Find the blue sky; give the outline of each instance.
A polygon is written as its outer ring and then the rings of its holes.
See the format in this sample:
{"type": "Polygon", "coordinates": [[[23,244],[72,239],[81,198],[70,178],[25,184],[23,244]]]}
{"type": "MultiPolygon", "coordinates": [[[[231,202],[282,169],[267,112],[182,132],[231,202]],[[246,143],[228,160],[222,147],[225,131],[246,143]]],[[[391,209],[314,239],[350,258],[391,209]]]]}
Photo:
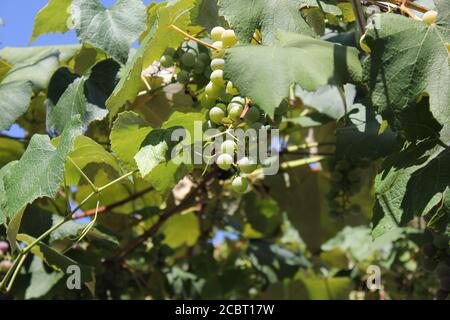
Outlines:
{"type": "MultiPolygon", "coordinates": [[[[0,16],[3,20],[5,24],[3,27],[0,27],[0,48],[7,46],[11,46],[15,47],[20,46],[28,46],[33,27],[34,17],[39,10],[47,4],[48,0],[0,0],[0,16]]],[[[64,34],[56,34],[42,35],[32,44],[33,46],[44,45],[67,44],[78,43],[75,32],[76,31],[72,30],[64,34]]],[[[116,0],[99,0],[107,7],[111,6],[116,0]]],[[[151,0],[144,0],[143,2],[147,5],[151,0]]]]}

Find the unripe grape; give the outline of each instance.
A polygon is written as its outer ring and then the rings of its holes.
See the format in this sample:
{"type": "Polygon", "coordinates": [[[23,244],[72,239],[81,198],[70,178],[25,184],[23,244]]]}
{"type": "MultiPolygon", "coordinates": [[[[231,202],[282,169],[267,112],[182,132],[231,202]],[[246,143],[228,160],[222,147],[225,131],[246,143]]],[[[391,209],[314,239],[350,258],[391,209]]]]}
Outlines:
{"type": "Polygon", "coordinates": [[[212,58],[221,58],[224,54],[223,45],[222,41],[217,41],[213,43],[213,46],[219,50],[217,50],[213,49],[211,54],[212,58]]]}
{"type": "Polygon", "coordinates": [[[174,48],[169,47],[165,49],[164,55],[167,55],[172,57],[174,56],[176,51],[175,50],[174,48]]]}
{"type": "Polygon", "coordinates": [[[222,33],[222,37],[221,39],[223,44],[223,48],[229,48],[233,46],[237,43],[237,39],[234,30],[228,29],[230,30],[226,30],[222,33]]]}
{"type": "Polygon", "coordinates": [[[433,242],[434,246],[440,249],[446,249],[448,245],[449,241],[449,238],[444,234],[438,234],[433,236],[433,242]]]}
{"type": "Polygon", "coordinates": [[[210,59],[209,55],[206,53],[202,52],[201,54],[200,52],[197,58],[198,60],[202,61],[205,65],[209,63],[210,59]]]}
{"type": "Polygon", "coordinates": [[[431,24],[435,22],[437,16],[437,12],[433,10],[430,10],[425,13],[424,14],[422,18],[423,21],[429,24],[431,24]]]}
{"type": "Polygon", "coordinates": [[[448,291],[450,291],[450,276],[446,276],[448,277],[444,277],[440,279],[440,287],[445,290],[448,291]]]}
{"type": "Polygon", "coordinates": [[[182,84],[186,84],[189,83],[190,79],[190,74],[189,72],[185,70],[181,70],[177,75],[177,81],[182,84]]]}
{"type": "Polygon", "coordinates": [[[240,96],[235,96],[237,97],[233,97],[232,102],[238,103],[242,105],[243,106],[244,106],[246,101],[245,102],[245,98],[240,96]]]}
{"type": "Polygon", "coordinates": [[[204,72],[206,65],[202,61],[198,60],[197,60],[194,65],[193,68],[193,72],[196,74],[202,74],[204,72]]]}
{"type": "Polygon", "coordinates": [[[256,129],[254,130],[259,130],[263,128],[263,124],[259,122],[253,122],[255,123],[251,124],[251,128],[256,129]]]}
{"type": "Polygon", "coordinates": [[[226,140],[221,144],[220,148],[222,153],[226,153],[232,155],[233,155],[237,147],[236,143],[232,140],[226,140]]]}
{"type": "Polygon", "coordinates": [[[436,293],[436,299],[439,300],[445,300],[449,294],[449,291],[442,289],[438,289],[436,293]]]}
{"type": "Polygon", "coordinates": [[[8,251],[9,247],[9,246],[8,242],[4,241],[0,241],[0,253],[4,252],[2,253],[4,253],[8,251]]]}
{"type": "Polygon", "coordinates": [[[174,62],[172,56],[167,55],[163,55],[160,60],[161,66],[165,68],[169,68],[169,67],[173,66],[174,62]]]}
{"type": "Polygon", "coordinates": [[[210,78],[211,82],[212,82],[217,85],[222,87],[225,86],[225,82],[223,78],[223,70],[214,70],[211,74],[210,78]]]}
{"type": "Polygon", "coordinates": [[[224,28],[220,26],[215,26],[211,31],[211,39],[214,41],[220,41],[222,37],[222,35],[225,30],[224,28]]]}
{"type": "Polygon", "coordinates": [[[208,79],[210,78],[212,71],[212,69],[208,66],[206,66],[204,72],[203,71],[203,76],[208,79]]]}
{"type": "Polygon", "coordinates": [[[247,157],[242,157],[237,163],[237,165],[240,171],[244,173],[250,173],[254,171],[257,167],[257,165],[255,161],[251,160],[247,157]]]}
{"type": "Polygon", "coordinates": [[[210,97],[206,94],[204,94],[200,99],[201,106],[204,108],[205,108],[209,109],[215,105],[216,99],[214,99],[210,97]]]}
{"type": "Polygon", "coordinates": [[[258,109],[259,108],[254,107],[250,107],[247,111],[247,112],[245,116],[245,121],[251,124],[251,123],[256,122],[260,119],[260,113],[258,109]]]}
{"type": "Polygon", "coordinates": [[[239,91],[234,87],[232,82],[230,81],[228,81],[226,88],[226,92],[231,95],[238,95],[239,93],[239,91]]]}
{"type": "Polygon", "coordinates": [[[224,65],[225,63],[224,59],[218,58],[212,60],[210,65],[212,70],[222,70],[224,69],[224,65]]]}
{"type": "Polygon", "coordinates": [[[205,89],[206,95],[207,93],[209,97],[215,99],[217,99],[221,93],[221,88],[213,83],[211,82],[210,82],[206,85],[205,89]]]}
{"type": "Polygon", "coordinates": [[[248,182],[247,178],[238,176],[234,178],[232,182],[232,190],[238,193],[243,193],[247,190],[248,186],[248,182]]]}
{"type": "Polygon", "coordinates": [[[4,260],[0,262],[0,272],[8,272],[12,266],[12,262],[8,260],[4,260]]]}
{"type": "Polygon", "coordinates": [[[233,163],[233,158],[230,154],[226,153],[224,153],[219,155],[216,161],[216,163],[220,169],[225,170],[229,170],[231,166],[233,163]]]}
{"type": "Polygon", "coordinates": [[[239,104],[233,103],[231,103],[227,106],[232,106],[230,107],[232,108],[228,107],[228,117],[234,121],[237,121],[239,118],[243,110],[243,106],[239,104]]]}
{"type": "Polygon", "coordinates": [[[432,244],[434,243],[427,243],[422,246],[422,251],[425,256],[429,257],[433,257],[436,253],[437,252],[436,247],[432,244]]]}
{"type": "Polygon", "coordinates": [[[223,103],[219,103],[214,106],[217,107],[223,110],[225,114],[227,111],[227,106],[223,103]]]}
{"type": "Polygon", "coordinates": [[[435,270],[435,272],[438,278],[442,278],[445,277],[450,276],[450,266],[449,266],[444,262],[440,262],[437,266],[435,270]]]}
{"type": "Polygon", "coordinates": [[[209,112],[209,119],[215,123],[220,124],[225,116],[225,113],[221,108],[217,107],[213,107],[209,112]]]}
{"type": "Polygon", "coordinates": [[[194,54],[188,51],[189,52],[186,52],[182,55],[180,60],[183,65],[187,67],[193,67],[196,61],[196,58],[194,54]]]}

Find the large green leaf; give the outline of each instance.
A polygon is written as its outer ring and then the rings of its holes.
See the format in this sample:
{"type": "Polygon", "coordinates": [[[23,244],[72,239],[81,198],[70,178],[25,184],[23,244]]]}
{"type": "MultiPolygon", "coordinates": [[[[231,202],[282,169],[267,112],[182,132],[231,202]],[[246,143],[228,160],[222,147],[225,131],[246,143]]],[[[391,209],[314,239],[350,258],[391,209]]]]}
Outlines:
{"type": "Polygon", "coordinates": [[[39,298],[47,294],[59,281],[65,274],[61,272],[53,272],[55,271],[48,272],[45,268],[44,264],[41,258],[35,256],[30,266],[29,272],[31,273],[30,283],[25,292],[25,299],[32,299],[39,298]]]}
{"type": "Polygon", "coordinates": [[[66,62],[77,54],[77,52],[81,49],[81,45],[76,45],[60,45],[44,46],[22,47],[7,47],[0,50],[0,58],[6,61],[10,64],[14,66],[20,64],[33,64],[33,60],[35,63],[38,57],[45,56],[55,51],[59,51],[59,62],[66,62]]]}
{"type": "Polygon", "coordinates": [[[0,123],[0,130],[4,130],[9,128],[16,120],[18,118],[27,111],[29,105],[31,100],[32,91],[32,87],[30,82],[9,82],[11,83],[0,84],[0,110],[1,114],[0,123]]]}
{"type": "MultiPolygon", "coordinates": [[[[364,68],[365,77],[370,90],[370,96],[373,104],[393,128],[404,132],[407,137],[411,135],[410,131],[417,130],[417,125],[424,132],[431,126],[427,116],[423,114],[428,107],[424,105],[425,97],[429,97],[429,110],[434,118],[442,125],[450,122],[450,68],[447,45],[450,41],[450,32],[448,19],[439,18],[436,24],[429,24],[393,14],[383,14],[376,17],[376,23],[369,27],[365,36],[366,42],[372,53],[366,61],[364,68]]],[[[428,135],[433,135],[433,127],[428,129],[428,135]]]]}
{"type": "Polygon", "coordinates": [[[33,42],[38,36],[43,34],[60,32],[63,33],[70,30],[69,29],[67,21],[70,17],[69,8],[73,0],[49,0],[49,2],[36,14],[35,19],[32,36],[31,37],[30,42],[33,42]]]}
{"type": "Polygon", "coordinates": [[[439,145],[433,140],[426,140],[416,144],[406,144],[402,150],[386,159],[382,171],[378,174],[375,182],[376,194],[376,201],[373,220],[374,225],[373,236],[377,237],[399,226],[404,226],[416,216],[425,216],[436,205],[442,200],[443,194],[450,181],[450,150],[439,145]]]}
{"type": "Polygon", "coordinates": [[[5,200],[0,202],[1,205],[0,218],[1,223],[15,215],[24,206],[38,198],[55,196],[63,180],[64,174],[64,166],[67,155],[72,150],[74,138],[81,133],[81,123],[79,117],[75,117],[67,126],[62,135],[60,143],[56,148],[52,145],[48,136],[44,135],[34,135],[30,141],[27,149],[19,161],[13,162],[4,167],[0,171],[0,177],[2,177],[4,191],[0,197],[5,200]]]}
{"type": "Polygon", "coordinates": [[[78,37],[81,42],[90,44],[105,51],[113,58],[122,63],[126,62],[130,46],[145,29],[146,13],[145,7],[140,0],[117,0],[114,5],[107,9],[103,6],[99,0],[74,0],[71,7],[73,17],[78,37]]]}
{"type": "Polygon", "coordinates": [[[180,29],[185,29],[191,24],[189,12],[194,6],[194,0],[181,0],[179,1],[170,3],[165,6],[151,12],[158,17],[150,31],[141,43],[139,48],[131,60],[126,65],[121,79],[119,83],[116,87],[111,97],[107,100],[106,104],[110,112],[110,118],[114,117],[120,109],[125,103],[134,101],[139,91],[143,86],[141,78],[141,72],[162,55],[167,47],[177,48],[185,38],[170,27],[171,24],[177,25],[180,29]]]}
{"type": "Polygon", "coordinates": [[[300,5],[301,1],[297,0],[219,0],[220,12],[235,31],[241,43],[249,43],[256,29],[261,29],[263,44],[271,44],[276,42],[276,34],[278,30],[294,32],[300,33],[306,35],[313,36],[314,33],[302,16],[300,12],[300,5]]]}
{"type": "Polygon", "coordinates": [[[59,69],[52,78],[49,87],[48,95],[49,99],[48,103],[48,112],[47,127],[55,130],[60,133],[73,115],[80,115],[86,127],[91,121],[102,120],[107,114],[107,110],[105,107],[106,100],[112,92],[116,83],[115,78],[120,66],[112,59],[108,59],[99,62],[91,69],[89,75],[78,78],[65,68],[59,69]]]}
{"type": "Polygon", "coordinates": [[[242,95],[247,96],[267,113],[273,117],[275,110],[288,95],[290,86],[296,83],[308,91],[314,91],[327,84],[342,85],[346,83],[355,82],[360,79],[361,67],[356,49],[292,33],[279,33],[279,43],[274,46],[261,46],[249,45],[237,46],[226,51],[225,56],[225,78],[230,79],[242,95]]]}

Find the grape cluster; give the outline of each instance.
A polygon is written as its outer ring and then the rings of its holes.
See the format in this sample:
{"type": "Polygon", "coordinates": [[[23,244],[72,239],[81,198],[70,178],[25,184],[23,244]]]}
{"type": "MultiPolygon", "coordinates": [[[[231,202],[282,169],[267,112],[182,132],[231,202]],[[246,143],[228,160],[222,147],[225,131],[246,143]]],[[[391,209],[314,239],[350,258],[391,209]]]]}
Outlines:
{"type": "Polygon", "coordinates": [[[432,237],[432,241],[425,243],[422,247],[422,252],[425,257],[422,262],[423,268],[427,271],[433,271],[439,280],[440,286],[436,293],[436,298],[440,300],[445,300],[448,296],[450,292],[450,254],[449,237],[444,234],[433,233],[432,237]]]}
{"type": "Polygon", "coordinates": [[[330,158],[329,163],[331,174],[331,182],[330,189],[327,196],[330,209],[331,216],[336,217],[340,217],[350,211],[356,211],[360,209],[356,204],[350,205],[350,198],[359,192],[362,186],[362,180],[361,173],[370,163],[369,159],[351,157],[353,158],[330,158]]]}
{"type": "Polygon", "coordinates": [[[8,259],[6,259],[6,256],[9,249],[9,244],[5,241],[0,241],[0,258],[4,258],[4,260],[1,260],[0,263],[0,273],[6,273],[12,266],[12,262],[8,259]]]}
{"type": "Polygon", "coordinates": [[[206,82],[209,78],[212,71],[209,65],[211,61],[208,50],[193,40],[189,40],[184,42],[177,50],[167,47],[163,55],[160,60],[161,67],[168,68],[176,66],[179,70],[176,77],[178,82],[182,84],[187,85],[193,77],[198,82],[206,82]]]}

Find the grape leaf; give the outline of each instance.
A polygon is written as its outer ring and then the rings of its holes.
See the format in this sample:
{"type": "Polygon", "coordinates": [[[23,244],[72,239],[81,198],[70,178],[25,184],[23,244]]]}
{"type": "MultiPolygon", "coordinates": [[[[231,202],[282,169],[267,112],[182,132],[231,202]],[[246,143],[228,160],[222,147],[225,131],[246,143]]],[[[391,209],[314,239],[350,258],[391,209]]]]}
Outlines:
{"type": "Polygon", "coordinates": [[[30,283],[25,292],[25,299],[32,299],[39,298],[45,295],[58,283],[60,279],[64,277],[64,273],[60,272],[47,272],[41,258],[35,256],[30,266],[29,272],[31,273],[30,283]]]}
{"type": "MultiPolygon", "coordinates": [[[[370,91],[370,96],[373,104],[394,129],[405,132],[407,138],[410,132],[416,130],[416,124],[411,124],[410,118],[422,108],[421,103],[425,97],[429,98],[430,111],[433,117],[442,125],[450,122],[450,112],[448,107],[450,103],[450,66],[448,56],[447,44],[450,40],[450,31],[448,23],[445,19],[438,19],[436,24],[429,24],[393,14],[383,14],[376,17],[377,23],[369,26],[364,39],[372,52],[364,65],[364,75],[370,91]]],[[[421,127],[429,126],[428,122],[421,127]]]]}
{"type": "Polygon", "coordinates": [[[27,64],[31,65],[37,62],[40,57],[44,57],[52,53],[57,51],[59,54],[59,62],[66,62],[76,55],[81,48],[81,45],[54,45],[52,46],[44,46],[22,47],[15,48],[11,47],[7,47],[1,50],[0,51],[0,58],[6,61],[10,64],[15,66],[20,64],[21,65],[25,65],[27,64]]]}
{"type": "Polygon", "coordinates": [[[339,45],[316,39],[291,33],[279,33],[279,43],[275,46],[261,46],[249,45],[237,46],[226,51],[224,77],[232,81],[242,95],[247,96],[257,105],[272,117],[276,109],[284,99],[288,97],[290,86],[296,83],[308,91],[315,91],[320,87],[328,84],[337,85],[342,85],[346,83],[356,82],[360,80],[361,67],[356,49],[339,45]],[[245,65],[245,72],[241,71],[245,65]],[[285,61],[290,61],[289,65],[285,61]]]}
{"type": "Polygon", "coordinates": [[[141,78],[141,72],[162,55],[167,47],[177,48],[184,39],[183,35],[178,33],[169,26],[173,24],[184,30],[191,24],[189,12],[194,6],[194,0],[181,0],[176,2],[170,3],[163,7],[160,7],[156,10],[152,11],[154,15],[157,15],[157,19],[149,32],[142,42],[139,48],[133,57],[126,65],[123,75],[111,96],[107,101],[106,104],[110,112],[110,118],[114,117],[122,106],[127,102],[133,102],[143,85],[141,78]]]}
{"type": "Polygon", "coordinates": [[[9,128],[20,116],[26,112],[30,103],[31,99],[32,91],[32,87],[30,82],[9,82],[11,83],[0,84],[0,111],[2,115],[0,119],[0,130],[4,130],[9,128]]]}
{"type": "Polygon", "coordinates": [[[54,197],[56,194],[63,180],[64,174],[64,166],[67,155],[72,150],[74,138],[81,133],[81,122],[79,117],[75,117],[66,127],[61,137],[61,142],[56,148],[52,145],[48,136],[36,134],[32,137],[25,152],[19,161],[12,162],[0,170],[0,177],[2,177],[4,191],[1,202],[0,220],[3,224],[7,218],[11,218],[17,212],[27,204],[32,202],[36,199],[43,197],[54,197]]]}
{"type": "Polygon", "coordinates": [[[191,212],[189,213],[184,213],[175,215],[168,219],[162,226],[159,231],[159,233],[164,235],[164,238],[162,242],[166,244],[172,248],[177,248],[183,245],[189,246],[193,246],[197,241],[200,235],[199,222],[196,214],[191,212]]]}
{"type": "Polygon", "coordinates": [[[24,151],[24,145],[20,142],[13,139],[6,138],[0,137],[0,168],[12,161],[20,159],[20,158],[24,151]]]}
{"type": "MultiPolygon", "coordinates": [[[[86,282],[89,283],[94,281],[93,270],[91,267],[80,264],[68,257],[63,255],[52,248],[40,242],[31,249],[32,253],[40,258],[49,266],[55,270],[61,272],[65,273],[70,266],[78,266],[80,269],[80,274],[82,282],[86,282]]],[[[32,243],[36,239],[26,234],[19,234],[17,237],[18,240],[28,244],[32,243]]]]}
{"type": "Polygon", "coordinates": [[[376,201],[373,219],[373,236],[378,237],[388,231],[400,226],[404,226],[416,216],[425,216],[436,205],[442,200],[443,193],[450,181],[450,154],[449,149],[436,144],[435,139],[428,139],[416,144],[405,144],[404,148],[386,159],[381,172],[377,175],[375,183],[376,201]]]}
{"type": "Polygon", "coordinates": [[[81,42],[90,44],[106,52],[119,62],[126,63],[130,46],[145,29],[146,13],[145,7],[140,0],[117,0],[114,5],[107,9],[103,6],[99,0],[73,0],[71,8],[77,34],[81,42]]]}
{"type": "Polygon", "coordinates": [[[262,34],[262,39],[264,44],[272,44],[276,42],[276,34],[278,30],[300,33],[304,35],[313,36],[314,34],[312,30],[302,16],[300,12],[300,0],[219,0],[220,13],[223,15],[230,25],[235,31],[237,36],[241,43],[249,43],[256,29],[260,30],[262,34]]]}
{"type": "Polygon", "coordinates": [[[67,21],[70,17],[69,8],[73,0],[50,0],[36,15],[32,35],[30,39],[30,43],[37,39],[39,35],[50,33],[56,33],[58,32],[63,33],[69,31],[67,21]]]}
{"type": "Polygon", "coordinates": [[[134,157],[139,150],[142,143],[152,129],[146,121],[133,112],[121,112],[118,116],[113,125],[110,136],[112,150],[125,168],[129,170],[133,170],[137,168],[134,157]]]}

